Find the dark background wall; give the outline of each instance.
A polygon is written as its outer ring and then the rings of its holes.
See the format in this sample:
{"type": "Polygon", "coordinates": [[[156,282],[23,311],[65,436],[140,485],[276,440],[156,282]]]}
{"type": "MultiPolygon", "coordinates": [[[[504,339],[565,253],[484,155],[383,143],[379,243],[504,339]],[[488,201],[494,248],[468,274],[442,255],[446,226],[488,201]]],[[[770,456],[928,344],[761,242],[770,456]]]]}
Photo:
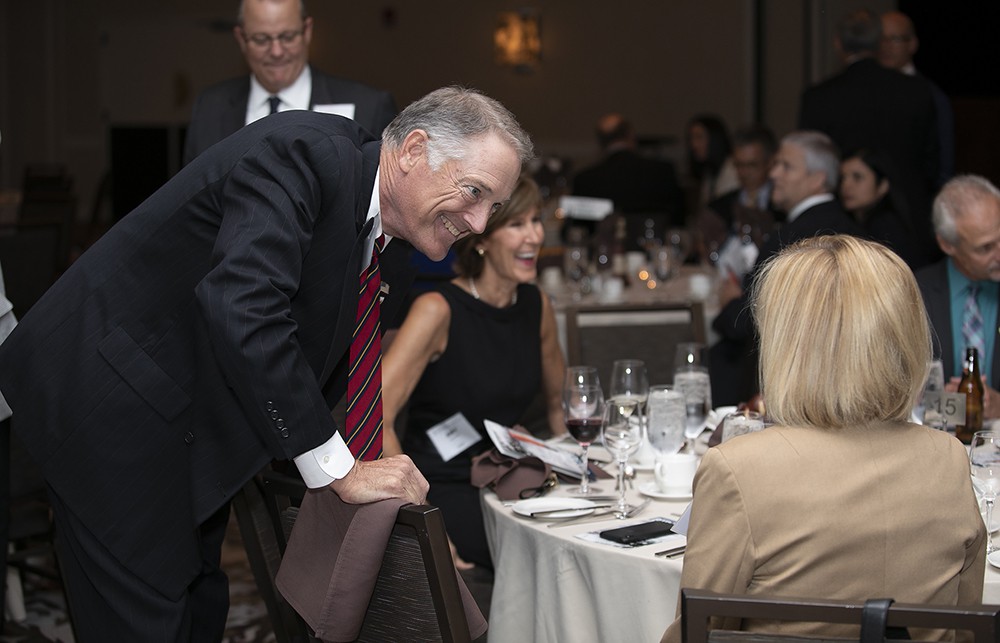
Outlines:
{"type": "MultiPolygon", "coordinates": [[[[781,135],[794,127],[801,88],[838,70],[830,38],[834,24],[846,11],[865,5],[879,11],[896,7],[891,1],[805,0],[537,0],[531,4],[542,16],[543,61],[535,73],[525,74],[494,64],[491,37],[499,11],[524,7],[524,0],[431,0],[391,1],[312,0],[308,5],[316,23],[311,60],[322,69],[392,90],[400,106],[443,84],[460,83],[478,87],[509,105],[532,134],[541,153],[569,158],[579,167],[597,156],[591,128],[599,114],[614,109],[630,115],[641,135],[662,143],[660,153],[679,159],[678,140],[690,115],[708,110],[720,114],[732,128],[760,116],[781,135]]],[[[0,189],[20,187],[26,165],[40,162],[65,164],[73,176],[83,218],[108,205],[107,193],[160,180],[154,173],[171,172],[194,95],[210,83],[246,71],[229,29],[237,3],[227,0],[0,0],[0,189]],[[127,152],[129,176],[118,153],[127,134],[135,134],[127,152]],[[113,161],[119,166],[113,181],[108,182],[113,161]]],[[[914,17],[922,43],[917,64],[951,94],[959,117],[959,167],[1000,178],[993,151],[999,146],[997,52],[991,45],[999,3],[979,0],[959,3],[899,2],[914,17]]]]}

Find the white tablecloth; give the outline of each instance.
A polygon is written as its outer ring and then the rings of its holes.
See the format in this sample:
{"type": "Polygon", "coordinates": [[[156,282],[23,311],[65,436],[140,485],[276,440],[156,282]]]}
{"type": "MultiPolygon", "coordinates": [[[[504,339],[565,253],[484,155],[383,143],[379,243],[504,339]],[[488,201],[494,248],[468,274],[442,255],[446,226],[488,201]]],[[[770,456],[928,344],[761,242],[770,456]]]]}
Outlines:
{"type": "MultiPolygon", "coordinates": [[[[688,503],[654,500],[642,513],[625,522],[611,517],[603,522],[591,522],[548,528],[548,522],[521,517],[503,505],[491,491],[483,495],[485,524],[496,571],[490,614],[489,641],[502,643],[559,642],[657,641],[674,617],[681,573],[681,559],[656,558],[653,553],[665,548],[661,545],[651,545],[630,549],[586,542],[575,537],[579,533],[606,529],[644,521],[657,516],[677,517],[688,503]]],[[[602,480],[598,485],[606,491],[613,490],[614,480],[602,480]]],[[[631,502],[642,499],[637,491],[629,491],[631,502]]]]}
{"type": "MultiPolygon", "coordinates": [[[[624,549],[582,541],[576,534],[640,522],[659,516],[674,517],[685,509],[687,502],[654,500],[641,514],[627,521],[609,520],[547,528],[549,523],[518,516],[491,492],[485,492],[482,499],[486,529],[496,571],[490,614],[489,642],[494,643],[567,642],[576,643],[622,641],[651,643],[658,640],[675,615],[683,558],[656,558],[654,553],[665,548],[660,544],[624,549]]],[[[1000,571],[987,565],[984,588],[984,604],[1000,604],[1000,571]]],[[[606,491],[613,491],[614,480],[598,483],[606,491]]],[[[628,494],[631,503],[643,499],[636,490],[628,494]]],[[[565,495],[565,483],[552,495],[565,495]]],[[[636,487],[651,477],[640,474],[636,487]]]]}

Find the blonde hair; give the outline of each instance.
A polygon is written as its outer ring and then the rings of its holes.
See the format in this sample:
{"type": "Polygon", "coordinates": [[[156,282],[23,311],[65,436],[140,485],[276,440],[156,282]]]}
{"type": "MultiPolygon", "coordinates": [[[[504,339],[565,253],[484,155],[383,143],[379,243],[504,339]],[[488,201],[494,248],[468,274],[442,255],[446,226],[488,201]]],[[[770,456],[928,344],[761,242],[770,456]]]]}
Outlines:
{"type": "Polygon", "coordinates": [[[922,298],[910,269],[896,254],[879,244],[844,235],[809,238],[787,247],[764,265],[752,291],[753,312],[760,336],[760,374],[763,398],[774,421],[786,425],[838,427],[907,419],[916,396],[921,391],[932,349],[929,328],[922,298]]]}

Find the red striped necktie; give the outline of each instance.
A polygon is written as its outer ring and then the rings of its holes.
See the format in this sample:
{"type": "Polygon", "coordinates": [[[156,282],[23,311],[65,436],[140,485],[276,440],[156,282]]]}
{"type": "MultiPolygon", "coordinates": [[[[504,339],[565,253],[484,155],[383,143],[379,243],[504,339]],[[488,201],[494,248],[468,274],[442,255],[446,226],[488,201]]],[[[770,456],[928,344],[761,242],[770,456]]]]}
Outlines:
{"type": "Polygon", "coordinates": [[[347,391],[347,445],[358,460],[373,460],[382,456],[382,421],[380,319],[380,275],[378,258],[384,244],[384,235],[379,235],[374,246],[370,265],[361,274],[356,325],[349,353],[350,363],[347,391]]]}

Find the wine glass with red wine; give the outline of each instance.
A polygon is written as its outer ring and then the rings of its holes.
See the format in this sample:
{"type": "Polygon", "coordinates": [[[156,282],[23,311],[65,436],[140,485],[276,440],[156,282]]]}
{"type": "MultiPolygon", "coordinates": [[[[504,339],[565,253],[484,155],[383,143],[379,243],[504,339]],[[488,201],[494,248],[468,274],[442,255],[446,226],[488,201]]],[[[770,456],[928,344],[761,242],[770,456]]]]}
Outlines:
{"type": "Polygon", "coordinates": [[[582,448],[582,456],[583,470],[579,489],[572,491],[573,495],[585,496],[599,492],[601,490],[589,486],[589,469],[588,452],[590,444],[600,436],[604,418],[605,400],[600,386],[567,383],[563,391],[563,401],[566,425],[570,434],[582,448]]]}

